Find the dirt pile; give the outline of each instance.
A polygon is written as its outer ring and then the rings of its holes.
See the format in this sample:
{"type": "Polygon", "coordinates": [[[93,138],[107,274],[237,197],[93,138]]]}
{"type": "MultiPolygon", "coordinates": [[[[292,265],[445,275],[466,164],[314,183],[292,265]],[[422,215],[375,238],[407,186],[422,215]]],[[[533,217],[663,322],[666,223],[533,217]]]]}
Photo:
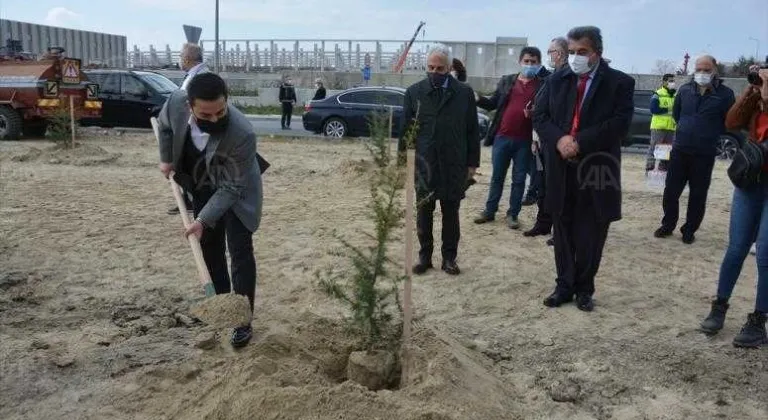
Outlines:
{"type": "Polygon", "coordinates": [[[252,316],[248,299],[246,296],[231,293],[226,294],[221,294],[206,298],[190,308],[190,313],[208,325],[218,328],[233,328],[250,324],[252,316]]]}
{"type": "Polygon", "coordinates": [[[284,327],[260,331],[251,345],[233,354],[225,345],[206,353],[216,357],[216,361],[194,365],[181,365],[157,368],[139,378],[139,386],[147,392],[133,393],[118,400],[127,406],[143,408],[142,413],[173,418],[217,420],[240,418],[289,419],[399,419],[426,420],[507,419],[515,417],[516,407],[509,388],[491,374],[477,355],[427,329],[418,329],[413,340],[411,356],[419,372],[399,390],[372,392],[346,378],[347,357],[355,348],[354,342],[346,333],[342,323],[305,312],[293,323],[284,327]],[[149,391],[159,386],[165,390],[162,395],[149,391]]]}
{"type": "Polygon", "coordinates": [[[121,153],[112,153],[97,145],[84,143],[77,143],[74,148],[56,145],[45,148],[30,147],[26,152],[12,156],[11,160],[15,162],[42,162],[50,164],[61,164],[79,166],[85,166],[104,165],[113,163],[120,158],[121,153]]]}

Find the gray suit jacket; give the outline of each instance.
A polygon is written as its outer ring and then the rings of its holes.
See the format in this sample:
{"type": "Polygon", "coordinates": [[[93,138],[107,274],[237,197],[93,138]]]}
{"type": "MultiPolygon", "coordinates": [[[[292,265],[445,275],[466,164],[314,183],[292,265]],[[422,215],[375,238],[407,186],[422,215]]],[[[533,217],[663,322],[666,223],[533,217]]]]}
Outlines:
{"type": "MultiPolygon", "coordinates": [[[[228,108],[229,121],[227,129],[221,135],[211,135],[206,150],[205,161],[207,176],[206,180],[216,191],[201,211],[198,216],[206,226],[214,227],[221,218],[228,210],[232,210],[246,228],[253,232],[258,229],[261,217],[263,195],[261,174],[256,151],[256,137],[251,124],[237,108],[229,103],[228,108]]],[[[174,92],[165,103],[158,117],[160,137],[159,148],[161,162],[172,163],[174,170],[179,168],[187,132],[189,128],[188,121],[190,117],[186,91],[181,89],[174,92]]]]}

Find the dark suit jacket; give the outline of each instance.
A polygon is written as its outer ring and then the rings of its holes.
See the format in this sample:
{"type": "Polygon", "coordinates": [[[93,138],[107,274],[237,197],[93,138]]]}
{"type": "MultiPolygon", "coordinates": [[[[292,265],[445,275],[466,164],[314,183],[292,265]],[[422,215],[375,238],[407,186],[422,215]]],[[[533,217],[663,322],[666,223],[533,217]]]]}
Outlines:
{"type": "Polygon", "coordinates": [[[398,149],[402,154],[406,149],[405,139],[406,129],[417,117],[418,129],[415,143],[416,153],[416,190],[420,198],[433,193],[436,199],[451,201],[464,199],[468,178],[468,167],[478,167],[480,162],[479,127],[473,89],[449,76],[448,83],[440,99],[439,92],[432,87],[427,78],[412,85],[406,90],[404,105],[403,127],[398,149]]]}
{"type": "Polygon", "coordinates": [[[576,162],[568,162],[561,157],[556,147],[559,139],[570,132],[576,100],[578,77],[568,66],[552,74],[541,90],[534,107],[534,127],[540,138],[543,151],[547,155],[546,190],[545,207],[556,217],[562,215],[565,206],[571,206],[575,203],[566,203],[566,189],[568,173],[575,174],[579,192],[586,192],[592,196],[595,216],[606,222],[621,220],[621,142],[628,132],[634,110],[633,97],[635,82],[633,78],[617,70],[611,68],[602,59],[583,102],[580,117],[580,127],[575,137],[580,149],[576,162]]]}

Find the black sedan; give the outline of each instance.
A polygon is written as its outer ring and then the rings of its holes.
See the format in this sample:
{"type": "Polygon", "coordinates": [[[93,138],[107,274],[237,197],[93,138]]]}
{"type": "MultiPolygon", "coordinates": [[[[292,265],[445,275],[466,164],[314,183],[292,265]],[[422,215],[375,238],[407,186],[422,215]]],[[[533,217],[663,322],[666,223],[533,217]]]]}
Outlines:
{"type": "MultiPolygon", "coordinates": [[[[349,89],[321,100],[312,101],[306,104],[302,120],[304,128],[309,131],[331,137],[360,136],[370,136],[369,117],[373,111],[389,108],[393,109],[393,137],[398,137],[403,116],[403,105],[405,89],[397,87],[362,87],[349,89]]],[[[480,125],[480,140],[484,137],[489,127],[489,118],[484,114],[478,112],[478,121],[480,125]]]]}
{"type": "MultiPolygon", "coordinates": [[[[634,144],[650,144],[650,123],[652,116],[650,109],[650,100],[654,92],[650,90],[636,90],[634,93],[634,113],[628,137],[625,139],[624,146],[628,146],[634,144]]],[[[723,159],[731,159],[745,139],[744,134],[737,132],[728,132],[721,135],[718,145],[718,156],[723,159]]]]}

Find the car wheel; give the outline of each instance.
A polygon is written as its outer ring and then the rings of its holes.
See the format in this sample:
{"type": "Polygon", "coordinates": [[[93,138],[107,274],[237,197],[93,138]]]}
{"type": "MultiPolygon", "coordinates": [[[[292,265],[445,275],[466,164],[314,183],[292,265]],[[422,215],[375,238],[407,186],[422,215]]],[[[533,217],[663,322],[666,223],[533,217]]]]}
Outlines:
{"type": "Polygon", "coordinates": [[[726,135],[721,135],[718,141],[717,148],[717,154],[718,158],[725,160],[729,160],[733,158],[735,154],[738,150],[740,146],[738,140],[732,136],[726,135]]]}
{"type": "Polygon", "coordinates": [[[16,110],[7,106],[0,106],[0,140],[18,140],[22,131],[22,118],[16,110]]]}
{"type": "Polygon", "coordinates": [[[345,122],[339,118],[334,117],[327,120],[324,125],[323,130],[323,134],[328,137],[342,138],[347,135],[347,126],[345,122]]]}

